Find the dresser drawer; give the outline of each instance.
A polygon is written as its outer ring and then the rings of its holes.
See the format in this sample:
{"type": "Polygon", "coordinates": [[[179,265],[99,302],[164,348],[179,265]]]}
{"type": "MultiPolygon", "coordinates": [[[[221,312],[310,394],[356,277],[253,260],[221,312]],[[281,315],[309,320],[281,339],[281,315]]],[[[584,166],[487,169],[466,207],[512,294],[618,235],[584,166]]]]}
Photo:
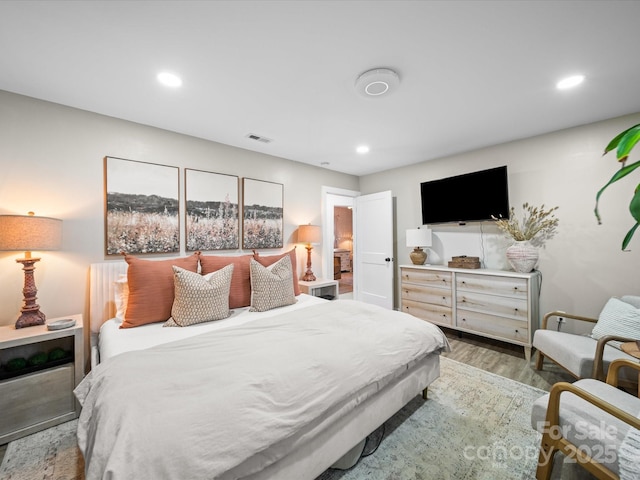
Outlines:
{"type": "Polygon", "coordinates": [[[438,325],[449,326],[453,325],[452,309],[451,308],[438,305],[426,304],[426,303],[403,299],[402,304],[402,311],[410,314],[414,316],[438,325]]]}
{"type": "Polygon", "coordinates": [[[526,301],[528,296],[527,287],[527,280],[523,278],[502,277],[490,275],[472,275],[459,273],[456,277],[456,287],[458,291],[483,293],[488,294],[509,296],[521,298],[526,301]]]}
{"type": "Polygon", "coordinates": [[[512,343],[520,343],[524,345],[529,345],[529,334],[527,326],[527,322],[476,312],[459,310],[457,314],[457,327],[463,329],[470,331],[476,331],[498,339],[502,339],[507,340],[512,343]]]}
{"type": "Polygon", "coordinates": [[[495,315],[507,317],[526,322],[528,319],[528,304],[526,298],[491,295],[458,290],[456,298],[456,303],[458,310],[472,310],[495,315]]]}
{"type": "Polygon", "coordinates": [[[434,287],[445,288],[451,290],[452,280],[452,274],[449,272],[445,272],[433,271],[418,269],[403,268],[401,272],[401,283],[417,283],[434,287]]]}
{"type": "Polygon", "coordinates": [[[403,282],[401,286],[403,301],[408,300],[444,306],[450,309],[452,305],[452,294],[450,289],[439,288],[427,285],[414,284],[405,282],[403,282]]]}

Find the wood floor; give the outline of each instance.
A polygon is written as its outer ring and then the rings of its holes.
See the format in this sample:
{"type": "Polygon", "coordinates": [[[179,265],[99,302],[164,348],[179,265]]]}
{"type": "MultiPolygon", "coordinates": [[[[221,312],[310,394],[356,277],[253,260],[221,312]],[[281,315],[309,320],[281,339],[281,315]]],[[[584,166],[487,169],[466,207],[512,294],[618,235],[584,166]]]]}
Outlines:
{"type": "Polygon", "coordinates": [[[461,335],[457,332],[443,328],[451,346],[452,351],[442,355],[455,360],[473,366],[522,383],[548,391],[553,384],[562,381],[572,382],[576,379],[555,364],[545,360],[542,372],[534,370],[535,352],[530,361],[526,361],[523,347],[465,333],[461,335]]]}
{"type": "MultiPolygon", "coordinates": [[[[518,346],[466,334],[459,336],[457,332],[451,330],[443,329],[450,343],[452,351],[443,355],[444,356],[511,379],[548,391],[553,384],[560,381],[575,381],[572,377],[560,368],[548,362],[544,363],[544,370],[539,372],[533,369],[534,357],[529,363],[525,360],[523,348],[518,346]]],[[[6,445],[0,445],[0,464],[6,450],[6,445]]]]}

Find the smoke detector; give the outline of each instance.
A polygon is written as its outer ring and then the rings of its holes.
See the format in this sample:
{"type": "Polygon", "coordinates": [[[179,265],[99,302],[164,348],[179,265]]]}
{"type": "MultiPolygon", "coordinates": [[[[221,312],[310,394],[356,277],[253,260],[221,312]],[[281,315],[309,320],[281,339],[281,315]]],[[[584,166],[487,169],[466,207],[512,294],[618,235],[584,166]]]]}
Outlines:
{"type": "Polygon", "coordinates": [[[378,97],[390,94],[396,89],[400,81],[398,74],[393,70],[386,68],[375,68],[367,71],[361,74],[357,79],[355,84],[357,89],[360,94],[366,97],[378,97]]]}

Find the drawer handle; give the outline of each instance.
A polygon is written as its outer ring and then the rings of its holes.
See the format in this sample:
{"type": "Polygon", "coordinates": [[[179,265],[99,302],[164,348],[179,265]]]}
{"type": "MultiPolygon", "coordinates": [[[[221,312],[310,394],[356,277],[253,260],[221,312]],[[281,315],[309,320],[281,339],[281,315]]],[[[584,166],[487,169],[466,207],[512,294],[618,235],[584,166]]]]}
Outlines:
{"type": "Polygon", "coordinates": [[[444,296],[441,298],[444,300],[446,300],[446,297],[444,296]]]}
{"type": "Polygon", "coordinates": [[[515,308],[514,311],[517,312],[518,312],[518,308],[515,308]]]}
{"type": "Polygon", "coordinates": [[[513,289],[517,291],[518,289],[518,287],[513,287],[515,288],[513,289]]]}
{"type": "Polygon", "coordinates": [[[516,328],[515,333],[519,333],[519,330],[517,329],[516,328]]]}

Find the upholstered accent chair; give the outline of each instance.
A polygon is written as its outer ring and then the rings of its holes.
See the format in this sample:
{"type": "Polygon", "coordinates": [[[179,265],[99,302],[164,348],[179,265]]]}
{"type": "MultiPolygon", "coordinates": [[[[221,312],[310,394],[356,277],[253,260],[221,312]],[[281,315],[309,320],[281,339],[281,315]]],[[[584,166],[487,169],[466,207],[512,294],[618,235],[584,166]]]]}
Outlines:
{"type": "MultiPolygon", "coordinates": [[[[541,328],[534,333],[533,347],[538,351],[535,366],[536,370],[542,370],[545,358],[555,362],[577,379],[592,378],[604,381],[606,373],[611,362],[617,359],[625,359],[638,363],[638,359],[622,351],[620,347],[622,342],[630,342],[640,339],[640,296],[624,296],[620,298],[610,298],[597,319],[559,311],[548,312],[543,318],[541,328]],[[554,317],[561,317],[594,324],[590,336],[563,332],[549,328],[549,320],[554,317]]],[[[619,381],[621,385],[634,387],[637,383],[639,377],[629,369],[623,369],[620,373],[619,381]]]]}
{"type": "Polygon", "coordinates": [[[617,388],[620,369],[632,369],[636,375],[640,374],[640,364],[624,359],[617,359],[611,363],[606,383],[593,379],[583,379],[572,383],[564,382],[556,383],[549,393],[539,398],[532,407],[531,422],[533,428],[539,431],[542,435],[536,479],[541,480],[550,480],[556,452],[561,452],[599,479],[638,479],[640,474],[640,398],[617,388]]]}

